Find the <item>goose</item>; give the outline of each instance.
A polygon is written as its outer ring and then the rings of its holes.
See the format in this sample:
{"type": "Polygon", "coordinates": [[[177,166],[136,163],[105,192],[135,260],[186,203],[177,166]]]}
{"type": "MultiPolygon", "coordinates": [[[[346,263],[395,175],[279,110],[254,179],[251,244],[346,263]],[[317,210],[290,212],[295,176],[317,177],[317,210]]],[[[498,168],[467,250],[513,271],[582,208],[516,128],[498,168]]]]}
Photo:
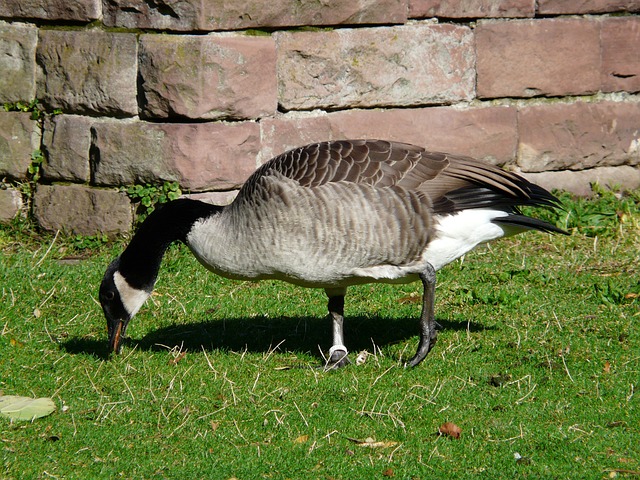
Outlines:
{"type": "Polygon", "coordinates": [[[468,157],[429,151],[415,145],[381,140],[342,140],[310,144],[284,153],[263,164],[246,181],[231,204],[219,206],[187,198],[176,199],[155,210],[141,225],[126,248],[107,268],[99,290],[99,299],[107,322],[110,351],[118,353],[129,322],[152,293],[164,252],[173,241],[180,241],[186,244],[201,264],[216,275],[239,280],[280,280],[304,287],[324,289],[328,298],[328,309],[333,331],[333,341],[326,365],[336,369],[349,363],[343,328],[345,295],[349,286],[378,282],[395,284],[422,281],[423,293],[417,352],[406,364],[413,367],[422,362],[437,341],[434,302],[437,271],[481,244],[527,230],[568,234],[552,224],[522,214],[518,207],[528,205],[552,208],[560,207],[559,200],[546,190],[513,173],[468,157]]]}

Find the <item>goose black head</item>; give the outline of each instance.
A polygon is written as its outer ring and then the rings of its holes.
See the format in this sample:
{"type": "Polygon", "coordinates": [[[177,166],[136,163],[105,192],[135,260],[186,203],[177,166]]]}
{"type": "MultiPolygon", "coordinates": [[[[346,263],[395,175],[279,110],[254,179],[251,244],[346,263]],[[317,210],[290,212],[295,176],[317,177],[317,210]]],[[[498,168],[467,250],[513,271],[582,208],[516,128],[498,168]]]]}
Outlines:
{"type": "Polygon", "coordinates": [[[139,289],[132,286],[122,274],[119,269],[120,263],[120,258],[116,258],[108,267],[101,283],[99,293],[99,298],[107,323],[109,343],[109,350],[119,354],[122,339],[123,339],[129,322],[149,296],[151,292],[144,289],[139,289]]]}

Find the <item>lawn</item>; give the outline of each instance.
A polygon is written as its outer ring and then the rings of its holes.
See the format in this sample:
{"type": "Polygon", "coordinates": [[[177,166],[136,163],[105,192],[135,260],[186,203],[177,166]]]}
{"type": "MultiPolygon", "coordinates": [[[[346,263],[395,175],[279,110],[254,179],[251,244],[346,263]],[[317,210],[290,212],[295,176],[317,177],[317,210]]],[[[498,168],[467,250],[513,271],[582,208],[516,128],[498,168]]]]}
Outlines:
{"type": "Polygon", "coordinates": [[[487,478],[619,478],[640,476],[640,205],[638,192],[620,200],[607,193],[598,201],[566,200],[568,209],[552,219],[573,232],[569,237],[532,233],[499,241],[471,253],[438,273],[436,316],[442,327],[436,347],[419,367],[405,370],[402,363],[415,353],[421,290],[419,283],[403,286],[369,285],[350,289],[346,301],[346,339],[354,363],[338,371],[323,371],[320,349],[327,352],[331,340],[324,293],[274,282],[242,283],[218,278],[204,270],[182,245],[173,246],[165,258],[155,293],[131,323],[121,355],[108,357],[105,322],[96,296],[106,264],[123,249],[123,242],[102,245],[89,239],[67,239],[39,233],[22,223],[0,227],[0,394],[53,398],[58,409],[47,417],[19,423],[0,416],[1,478],[171,478],[256,479],[463,478],[475,475],[487,478]],[[438,431],[448,421],[461,429],[459,438],[438,431]]]}

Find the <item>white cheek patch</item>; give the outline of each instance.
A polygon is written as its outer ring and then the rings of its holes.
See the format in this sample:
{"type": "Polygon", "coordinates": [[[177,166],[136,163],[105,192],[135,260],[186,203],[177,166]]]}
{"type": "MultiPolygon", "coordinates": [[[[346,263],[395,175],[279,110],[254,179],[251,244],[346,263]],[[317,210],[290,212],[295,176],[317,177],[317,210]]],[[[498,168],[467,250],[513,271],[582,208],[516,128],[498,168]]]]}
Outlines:
{"type": "Polygon", "coordinates": [[[147,291],[134,288],[128,283],[120,273],[116,271],[113,276],[114,283],[120,295],[123,305],[131,318],[135,315],[150,295],[147,291]]]}

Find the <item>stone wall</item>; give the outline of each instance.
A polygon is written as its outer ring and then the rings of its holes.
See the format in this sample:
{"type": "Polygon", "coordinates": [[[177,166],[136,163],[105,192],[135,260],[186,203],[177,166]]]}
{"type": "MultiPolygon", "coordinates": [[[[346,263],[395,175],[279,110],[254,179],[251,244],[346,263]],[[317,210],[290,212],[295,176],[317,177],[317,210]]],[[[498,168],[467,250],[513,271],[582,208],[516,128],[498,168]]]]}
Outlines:
{"type": "Polygon", "coordinates": [[[361,0],[357,1],[255,0],[4,0],[0,5],[0,103],[37,100],[46,113],[44,121],[34,121],[28,112],[0,111],[0,218],[11,218],[20,208],[19,184],[30,180],[27,173],[35,151],[44,151],[45,161],[31,204],[35,218],[44,228],[88,235],[129,231],[133,218],[130,200],[117,186],[178,181],[183,191],[226,203],[256,166],[285,150],[315,141],[345,138],[382,138],[419,144],[427,148],[471,155],[519,172],[548,187],[565,188],[586,195],[593,180],[636,188],[640,180],[640,0],[361,0]]]}

